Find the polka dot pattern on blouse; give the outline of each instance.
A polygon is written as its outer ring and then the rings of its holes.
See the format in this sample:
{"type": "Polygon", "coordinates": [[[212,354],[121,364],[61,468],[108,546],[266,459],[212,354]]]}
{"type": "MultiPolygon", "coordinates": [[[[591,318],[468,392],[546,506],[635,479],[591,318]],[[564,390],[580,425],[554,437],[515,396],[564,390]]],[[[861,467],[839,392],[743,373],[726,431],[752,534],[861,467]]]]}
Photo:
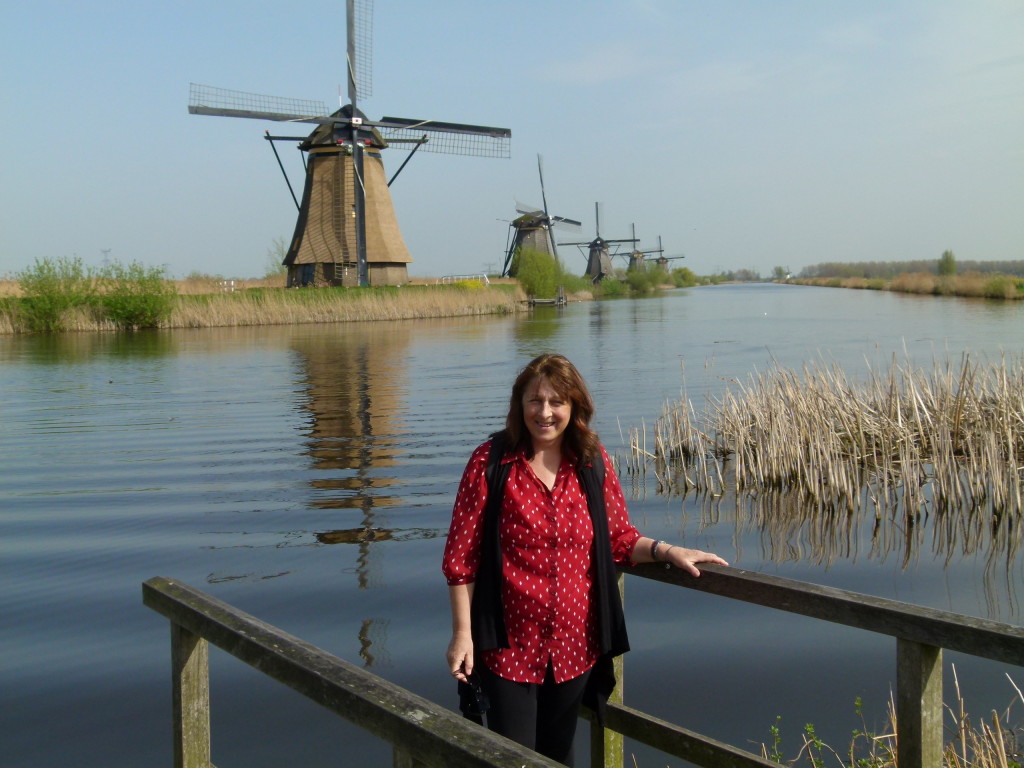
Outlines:
{"type": "MultiPolygon", "coordinates": [[[[517,682],[541,684],[550,661],[556,682],[571,680],[590,669],[598,658],[596,631],[597,613],[590,598],[593,587],[592,559],[593,531],[584,490],[571,463],[564,457],[550,491],[536,476],[521,451],[503,460],[511,465],[504,495],[499,530],[503,564],[502,596],[510,648],[483,651],[483,660],[496,675],[517,682]]],[[[454,506],[442,569],[449,586],[475,582],[480,556],[484,512],[487,496],[486,470],[490,440],[474,450],[464,472],[454,506]]],[[[640,534],[629,522],[624,496],[607,454],[601,447],[606,468],[604,490],[612,555],[617,564],[627,563],[640,534]]]]}

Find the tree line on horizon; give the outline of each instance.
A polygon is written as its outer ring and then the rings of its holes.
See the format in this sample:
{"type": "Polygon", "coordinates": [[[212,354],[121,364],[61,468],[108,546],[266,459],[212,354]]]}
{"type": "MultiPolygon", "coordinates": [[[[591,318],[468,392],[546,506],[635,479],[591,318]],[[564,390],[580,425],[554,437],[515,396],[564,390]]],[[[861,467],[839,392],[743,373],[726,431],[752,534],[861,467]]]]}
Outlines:
{"type": "MultiPolygon", "coordinates": [[[[943,274],[943,259],[922,259],[916,260],[883,262],[879,261],[851,262],[825,262],[805,267],[799,273],[799,278],[847,278],[854,277],[892,279],[902,274],[917,273],[943,274]]],[[[1024,277],[1024,260],[1002,261],[969,261],[956,259],[953,272],[975,272],[983,274],[997,274],[1024,277]]]]}

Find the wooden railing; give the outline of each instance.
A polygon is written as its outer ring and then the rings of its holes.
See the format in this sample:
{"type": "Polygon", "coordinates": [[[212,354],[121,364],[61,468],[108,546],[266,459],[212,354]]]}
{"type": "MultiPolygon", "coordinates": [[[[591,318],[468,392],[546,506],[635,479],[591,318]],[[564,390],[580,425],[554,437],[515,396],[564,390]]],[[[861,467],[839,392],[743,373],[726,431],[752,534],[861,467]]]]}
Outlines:
{"type": "MultiPolygon", "coordinates": [[[[728,567],[702,565],[700,578],[655,564],[645,564],[623,571],[632,575],[895,637],[896,643],[897,762],[900,768],[937,768],[942,765],[943,734],[942,721],[942,649],[946,649],[1024,667],[1024,628],[823,586],[728,567]]],[[[623,706],[620,701],[609,704],[605,731],[591,734],[592,768],[622,768],[622,736],[634,739],[706,768],[741,768],[778,765],[623,706]]]]}
{"type": "MultiPolygon", "coordinates": [[[[395,768],[555,766],[550,760],[476,725],[447,709],[413,694],[186,585],[158,576],[143,583],[143,603],[170,619],[173,680],[174,768],[210,768],[208,642],[213,644],[393,745],[395,768]]],[[[896,637],[898,763],[901,768],[935,768],[942,763],[942,648],[1024,667],[1024,628],[733,568],[704,565],[699,579],[650,563],[628,569],[628,574],[896,637]]],[[[624,736],[706,768],[767,768],[778,764],[627,707],[619,699],[609,702],[604,728],[591,724],[591,768],[622,768],[624,736]]]]}
{"type": "Polygon", "coordinates": [[[211,768],[208,657],[209,642],[369,732],[393,744],[395,768],[521,768],[527,766],[557,768],[557,764],[505,738],[492,733],[452,711],[401,688],[182,583],[158,576],[143,583],[143,603],[170,620],[173,700],[174,768],[211,768]]]}

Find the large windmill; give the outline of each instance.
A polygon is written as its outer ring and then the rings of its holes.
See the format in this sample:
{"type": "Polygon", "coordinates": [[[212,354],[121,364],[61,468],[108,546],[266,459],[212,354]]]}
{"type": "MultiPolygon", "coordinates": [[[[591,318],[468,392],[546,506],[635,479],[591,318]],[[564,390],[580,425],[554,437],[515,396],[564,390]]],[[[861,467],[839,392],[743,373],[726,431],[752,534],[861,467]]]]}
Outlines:
{"type": "Polygon", "coordinates": [[[559,243],[561,245],[577,245],[583,253],[583,246],[587,247],[586,255],[588,260],[585,275],[590,277],[592,282],[596,283],[613,272],[611,259],[617,252],[611,252],[611,247],[618,248],[620,243],[631,243],[636,244],[637,238],[623,239],[605,239],[600,236],[600,204],[595,202],[595,237],[592,241],[581,242],[559,243]]]}
{"type": "Polygon", "coordinates": [[[522,250],[528,249],[551,255],[557,262],[558,258],[553,229],[555,227],[579,230],[581,222],[563,217],[550,215],[548,211],[542,165],[542,156],[538,154],[537,159],[543,208],[532,207],[517,203],[516,209],[520,216],[510,222],[510,235],[502,275],[515,277],[515,255],[522,250]]]}
{"type": "Polygon", "coordinates": [[[299,149],[305,153],[306,179],[294,234],[284,262],[288,269],[288,285],[394,285],[408,282],[407,264],[412,260],[399,229],[388,187],[394,178],[387,182],[379,151],[392,145],[423,151],[491,157],[509,157],[510,129],[393,117],[370,120],[357,108],[357,100],[371,95],[371,70],[368,51],[372,25],[372,0],[346,0],[348,105],[329,115],[322,103],[273,97],[192,84],[188,112],[198,114],[317,124],[317,128],[306,137],[266,137],[272,141],[299,141],[299,149]]]}

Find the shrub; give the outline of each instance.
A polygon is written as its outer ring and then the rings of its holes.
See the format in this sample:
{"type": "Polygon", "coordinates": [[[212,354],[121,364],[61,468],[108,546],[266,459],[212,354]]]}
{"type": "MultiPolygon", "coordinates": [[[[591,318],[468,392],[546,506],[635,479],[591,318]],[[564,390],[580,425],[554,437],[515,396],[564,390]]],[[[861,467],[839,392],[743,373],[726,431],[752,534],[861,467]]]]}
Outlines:
{"type": "Polygon", "coordinates": [[[91,305],[95,297],[95,280],[93,275],[82,263],[80,258],[61,257],[53,260],[46,258],[36,260],[33,266],[17,275],[23,295],[18,312],[21,321],[28,331],[52,332],[64,330],[66,326],[65,314],[72,308],[91,305]]]}
{"type": "Polygon", "coordinates": [[[686,287],[698,285],[698,278],[688,267],[680,267],[672,270],[670,275],[673,284],[677,287],[686,287]]]}
{"type": "Polygon", "coordinates": [[[515,257],[515,273],[526,294],[539,298],[553,298],[556,293],[560,270],[553,257],[548,254],[529,249],[523,249],[515,257]]]}
{"type": "Polygon", "coordinates": [[[101,270],[99,303],[105,316],[119,328],[130,329],[157,326],[168,318],[173,308],[176,291],[173,283],[166,278],[164,269],[156,267],[146,267],[136,262],[126,265],[115,262],[101,270]]]}
{"type": "Polygon", "coordinates": [[[957,270],[955,255],[951,250],[944,251],[937,264],[937,274],[941,276],[952,276],[956,274],[957,270]]]}
{"type": "Polygon", "coordinates": [[[630,293],[634,295],[646,295],[654,292],[658,284],[658,278],[659,276],[657,271],[634,271],[627,273],[625,281],[630,293]]]}
{"type": "Polygon", "coordinates": [[[1014,282],[1006,276],[999,275],[988,278],[984,284],[983,293],[986,298],[994,298],[1005,299],[1014,298],[1016,294],[1014,282]]]}
{"type": "Polygon", "coordinates": [[[559,275],[558,281],[565,289],[568,294],[575,294],[593,292],[594,286],[589,277],[574,275],[563,270],[559,275]]]}
{"type": "Polygon", "coordinates": [[[626,285],[624,282],[611,277],[602,280],[595,285],[595,296],[602,298],[612,298],[626,295],[626,285]]]}

